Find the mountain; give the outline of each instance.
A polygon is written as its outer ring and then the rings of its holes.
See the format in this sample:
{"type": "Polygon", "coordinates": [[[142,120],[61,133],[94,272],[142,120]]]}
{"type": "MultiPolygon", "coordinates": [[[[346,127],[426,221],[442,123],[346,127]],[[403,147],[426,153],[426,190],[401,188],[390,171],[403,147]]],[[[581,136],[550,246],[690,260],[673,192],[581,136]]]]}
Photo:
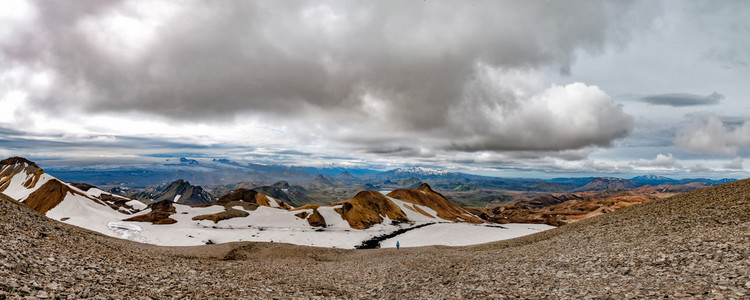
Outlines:
{"type": "Polygon", "coordinates": [[[338,187],[342,186],[342,184],[334,179],[330,177],[323,175],[319,174],[318,176],[311,181],[308,185],[313,188],[323,189],[328,188],[338,187]]]}
{"type": "Polygon", "coordinates": [[[166,185],[161,185],[153,187],[151,191],[143,192],[133,195],[134,198],[154,202],[166,200],[182,204],[191,205],[211,203],[214,202],[214,198],[200,186],[191,185],[188,181],[180,179],[166,185]]]}
{"type": "Polygon", "coordinates": [[[356,182],[361,180],[357,177],[356,177],[347,171],[345,171],[334,177],[334,178],[339,181],[348,182],[356,182]]]}
{"type": "Polygon", "coordinates": [[[79,226],[90,226],[97,231],[106,231],[107,223],[99,223],[101,220],[130,215],[144,209],[146,205],[138,201],[125,197],[107,192],[90,185],[64,182],[44,172],[37,164],[20,157],[11,157],[0,162],[0,192],[19,202],[23,203],[35,211],[50,218],[79,226]]]}
{"type": "Polygon", "coordinates": [[[631,178],[630,180],[645,185],[649,185],[656,186],[664,184],[672,184],[677,183],[677,180],[671,178],[648,174],[650,175],[643,175],[631,178]]]}
{"type": "Polygon", "coordinates": [[[308,196],[308,192],[302,186],[290,185],[285,181],[281,181],[269,186],[262,186],[253,188],[253,189],[277,199],[281,200],[294,206],[301,206],[317,202],[316,200],[308,196]]]}
{"type": "Polygon", "coordinates": [[[400,168],[391,170],[377,174],[376,177],[384,179],[400,179],[412,177],[420,179],[451,178],[452,179],[458,178],[477,177],[482,177],[480,176],[472,175],[444,170],[419,167],[413,167],[409,168],[400,168]]]}
{"type": "Polygon", "coordinates": [[[352,228],[359,229],[365,229],[377,224],[383,223],[386,219],[397,223],[409,221],[405,213],[399,206],[382,194],[374,191],[361,191],[354,198],[334,204],[333,206],[339,206],[334,209],[343,219],[347,221],[352,228]]]}
{"type": "Polygon", "coordinates": [[[424,206],[432,210],[432,214],[428,213],[426,215],[457,222],[484,223],[475,213],[479,211],[473,211],[463,207],[460,205],[447,199],[441,194],[436,192],[427,184],[422,184],[415,189],[400,189],[392,191],[386,196],[413,204],[411,207],[407,206],[408,209],[412,209],[424,214],[424,211],[420,211],[416,205],[424,206]]]}
{"type": "Polygon", "coordinates": [[[210,203],[213,205],[219,204],[224,205],[235,202],[243,202],[256,204],[256,205],[289,210],[293,208],[285,202],[262,193],[257,192],[256,190],[240,189],[232,192],[219,198],[219,200],[214,203],[210,203]]]}
{"type": "Polygon", "coordinates": [[[599,177],[591,179],[591,181],[582,187],[572,190],[577,192],[588,191],[593,191],[616,190],[626,190],[634,188],[641,186],[636,182],[631,180],[611,177],[599,177]]]}
{"type": "Polygon", "coordinates": [[[560,226],[608,213],[624,208],[652,201],[658,198],[651,191],[644,187],[631,191],[624,191],[616,189],[608,189],[600,191],[592,191],[566,194],[546,195],[530,200],[495,207],[491,209],[482,210],[484,219],[497,223],[533,223],[546,224],[554,226],[560,226]]]}

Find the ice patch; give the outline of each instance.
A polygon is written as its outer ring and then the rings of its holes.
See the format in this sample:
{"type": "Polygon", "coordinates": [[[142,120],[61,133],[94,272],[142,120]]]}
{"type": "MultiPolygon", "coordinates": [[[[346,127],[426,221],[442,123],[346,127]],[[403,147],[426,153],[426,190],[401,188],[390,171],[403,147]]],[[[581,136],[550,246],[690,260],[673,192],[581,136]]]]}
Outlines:
{"type": "Polygon", "coordinates": [[[141,227],[137,225],[123,222],[110,222],[109,221],[108,226],[111,230],[122,230],[139,232],[142,231],[141,227]]]}
{"type": "Polygon", "coordinates": [[[144,241],[140,236],[142,229],[140,226],[133,224],[122,222],[114,222],[114,221],[107,224],[108,228],[115,233],[115,236],[119,238],[137,241],[144,241]]]}

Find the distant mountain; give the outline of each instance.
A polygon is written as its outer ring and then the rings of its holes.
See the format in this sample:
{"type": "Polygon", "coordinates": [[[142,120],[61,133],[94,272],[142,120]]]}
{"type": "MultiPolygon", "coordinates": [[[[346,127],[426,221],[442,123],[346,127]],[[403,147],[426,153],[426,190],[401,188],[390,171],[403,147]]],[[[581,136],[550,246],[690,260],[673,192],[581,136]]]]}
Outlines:
{"type": "Polygon", "coordinates": [[[673,184],[677,183],[677,180],[671,178],[648,174],[650,175],[643,175],[631,178],[630,180],[637,182],[641,184],[645,184],[649,185],[656,186],[664,184],[673,184]]]}
{"type": "Polygon", "coordinates": [[[352,189],[360,191],[377,191],[378,189],[378,187],[368,183],[364,183],[366,184],[359,184],[353,187],[352,189]]]}
{"type": "Polygon", "coordinates": [[[334,179],[330,177],[323,175],[319,175],[309,183],[309,186],[315,188],[329,188],[342,186],[342,184],[338,182],[334,179]]]}
{"type": "Polygon", "coordinates": [[[423,183],[419,178],[413,177],[409,177],[407,178],[403,178],[390,180],[390,179],[383,182],[383,184],[388,185],[413,189],[419,187],[423,183]]]}
{"type": "Polygon", "coordinates": [[[456,172],[452,172],[444,170],[419,167],[412,167],[410,168],[400,168],[391,170],[384,172],[378,174],[378,177],[389,179],[396,179],[407,178],[412,177],[421,179],[430,178],[461,178],[475,176],[456,172]]]}
{"type": "Polygon", "coordinates": [[[587,184],[573,191],[580,191],[578,192],[587,191],[593,191],[616,190],[627,190],[635,188],[641,185],[639,183],[631,180],[611,177],[598,177],[593,179],[587,184]]]}
{"type": "Polygon", "coordinates": [[[694,178],[690,179],[682,179],[677,182],[677,184],[681,184],[700,183],[704,184],[706,186],[714,186],[723,184],[735,181],[737,181],[737,179],[731,178],[725,178],[717,180],[708,179],[704,178],[694,178]]]}
{"type": "Polygon", "coordinates": [[[643,185],[648,185],[657,186],[665,184],[684,185],[690,184],[699,183],[705,186],[712,186],[719,185],[735,181],[738,179],[730,178],[725,178],[717,180],[708,179],[704,178],[688,178],[679,180],[661,176],[653,175],[643,175],[641,176],[634,177],[629,180],[637,182],[643,185]]]}
{"type": "Polygon", "coordinates": [[[148,200],[153,202],[157,202],[167,200],[178,203],[188,205],[204,204],[214,202],[214,198],[200,186],[191,185],[188,181],[180,179],[166,185],[156,186],[152,192],[143,192],[132,195],[134,198],[142,200],[148,200]]]}
{"type": "Polygon", "coordinates": [[[359,178],[354,176],[350,173],[347,171],[345,171],[340,174],[334,177],[335,179],[340,181],[351,182],[360,180],[359,178]]]}
{"type": "Polygon", "coordinates": [[[297,207],[316,202],[316,200],[308,196],[308,191],[301,186],[294,185],[290,185],[285,181],[281,181],[269,186],[265,186],[255,187],[254,190],[268,195],[272,197],[283,201],[297,207]]]}

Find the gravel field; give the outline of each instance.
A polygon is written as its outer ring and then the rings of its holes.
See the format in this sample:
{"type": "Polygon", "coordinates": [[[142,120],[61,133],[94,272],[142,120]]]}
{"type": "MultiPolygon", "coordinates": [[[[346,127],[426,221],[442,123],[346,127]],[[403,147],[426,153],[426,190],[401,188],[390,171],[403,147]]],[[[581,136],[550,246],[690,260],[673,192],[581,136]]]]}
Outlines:
{"type": "Polygon", "coordinates": [[[384,299],[466,299],[503,299],[507,298],[556,299],[702,298],[725,299],[750,299],[750,179],[634,206],[537,234],[511,240],[466,247],[430,247],[393,249],[351,250],[306,247],[274,243],[235,243],[194,247],[160,247],[116,239],[48,219],[5,197],[0,202],[0,298],[125,299],[199,298],[304,299],[314,298],[384,299]]]}

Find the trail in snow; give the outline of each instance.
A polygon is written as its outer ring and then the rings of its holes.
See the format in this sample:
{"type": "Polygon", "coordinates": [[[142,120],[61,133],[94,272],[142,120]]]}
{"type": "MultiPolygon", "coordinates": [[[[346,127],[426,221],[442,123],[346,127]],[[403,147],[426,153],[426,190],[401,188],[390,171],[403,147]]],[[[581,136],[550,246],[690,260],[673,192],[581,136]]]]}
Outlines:
{"type": "Polygon", "coordinates": [[[371,238],[362,242],[359,246],[355,246],[356,249],[375,249],[380,248],[380,243],[385,240],[392,238],[412,230],[435,224],[436,223],[426,223],[407,228],[402,228],[395,231],[391,233],[377,236],[371,238]]]}

